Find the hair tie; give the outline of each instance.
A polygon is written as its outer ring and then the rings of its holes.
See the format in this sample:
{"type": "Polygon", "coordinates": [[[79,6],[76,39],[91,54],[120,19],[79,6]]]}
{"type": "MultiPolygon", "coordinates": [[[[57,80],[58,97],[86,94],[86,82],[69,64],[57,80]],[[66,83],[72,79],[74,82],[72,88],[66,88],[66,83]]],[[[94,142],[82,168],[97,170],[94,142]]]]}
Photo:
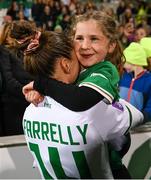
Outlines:
{"type": "Polygon", "coordinates": [[[20,45],[24,43],[28,38],[27,37],[19,40],[16,40],[19,45],[20,43],[20,45]]]}
{"type": "Polygon", "coordinates": [[[25,49],[24,54],[25,54],[29,53],[35,50],[39,47],[39,39],[41,35],[41,32],[39,31],[37,31],[34,37],[34,39],[31,39],[29,45],[28,44],[26,51],[25,49]]]}

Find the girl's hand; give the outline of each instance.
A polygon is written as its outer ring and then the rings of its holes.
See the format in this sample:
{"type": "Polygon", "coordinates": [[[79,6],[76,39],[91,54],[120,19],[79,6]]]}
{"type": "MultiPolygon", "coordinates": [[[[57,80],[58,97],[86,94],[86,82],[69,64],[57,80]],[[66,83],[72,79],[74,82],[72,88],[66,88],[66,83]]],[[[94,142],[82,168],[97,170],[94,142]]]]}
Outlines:
{"type": "Polygon", "coordinates": [[[38,94],[40,93],[35,90],[31,90],[29,91],[25,94],[25,96],[26,100],[31,103],[32,103],[36,106],[41,102],[44,100],[44,96],[43,96],[40,94],[38,94]]]}
{"type": "Polygon", "coordinates": [[[33,90],[33,85],[34,81],[31,82],[23,87],[22,91],[24,95],[25,97],[26,95],[26,94],[32,90],[33,90]]]}

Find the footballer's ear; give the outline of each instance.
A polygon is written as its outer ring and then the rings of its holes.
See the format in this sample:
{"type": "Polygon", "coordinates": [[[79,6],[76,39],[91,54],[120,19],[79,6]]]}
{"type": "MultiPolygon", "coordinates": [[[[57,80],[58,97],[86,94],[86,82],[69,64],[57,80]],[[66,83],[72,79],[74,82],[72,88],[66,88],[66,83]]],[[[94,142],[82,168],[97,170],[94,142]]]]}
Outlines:
{"type": "Polygon", "coordinates": [[[116,44],[118,43],[115,42],[110,42],[109,46],[108,53],[113,53],[114,49],[116,48],[116,44]]]}
{"type": "Polygon", "coordinates": [[[66,74],[70,73],[70,68],[71,70],[70,66],[71,68],[70,61],[66,58],[62,58],[60,61],[60,63],[61,67],[65,74],[66,72],[66,74]]]}

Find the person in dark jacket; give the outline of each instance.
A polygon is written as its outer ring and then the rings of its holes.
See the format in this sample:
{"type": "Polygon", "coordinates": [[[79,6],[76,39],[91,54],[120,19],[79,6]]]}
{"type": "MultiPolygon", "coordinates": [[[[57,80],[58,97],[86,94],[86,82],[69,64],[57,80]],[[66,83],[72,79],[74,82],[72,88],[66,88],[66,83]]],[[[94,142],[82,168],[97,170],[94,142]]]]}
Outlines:
{"type": "Polygon", "coordinates": [[[28,106],[28,104],[25,99],[22,93],[22,88],[26,83],[31,81],[33,78],[24,70],[23,65],[23,57],[20,57],[15,54],[12,48],[14,42],[12,38],[10,38],[10,35],[11,23],[5,23],[1,34],[0,43],[0,72],[2,73],[3,85],[3,90],[1,93],[2,116],[1,120],[3,133],[0,135],[3,136],[14,135],[23,134],[22,123],[22,117],[26,107],[28,106]]]}

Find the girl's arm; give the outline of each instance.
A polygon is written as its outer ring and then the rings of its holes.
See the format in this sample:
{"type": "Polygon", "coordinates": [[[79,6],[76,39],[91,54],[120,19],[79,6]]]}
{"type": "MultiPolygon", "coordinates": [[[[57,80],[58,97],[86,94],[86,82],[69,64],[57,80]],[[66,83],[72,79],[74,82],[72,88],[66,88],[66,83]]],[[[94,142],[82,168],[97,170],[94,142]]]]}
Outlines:
{"type": "Polygon", "coordinates": [[[55,100],[64,106],[71,110],[76,111],[83,111],[88,109],[92,107],[104,98],[103,96],[96,91],[90,88],[82,86],[83,87],[79,87],[75,85],[71,84],[66,84],[62,82],[52,79],[44,77],[40,77],[42,78],[37,78],[34,82],[34,89],[41,93],[43,95],[52,97],[55,100]]]}

